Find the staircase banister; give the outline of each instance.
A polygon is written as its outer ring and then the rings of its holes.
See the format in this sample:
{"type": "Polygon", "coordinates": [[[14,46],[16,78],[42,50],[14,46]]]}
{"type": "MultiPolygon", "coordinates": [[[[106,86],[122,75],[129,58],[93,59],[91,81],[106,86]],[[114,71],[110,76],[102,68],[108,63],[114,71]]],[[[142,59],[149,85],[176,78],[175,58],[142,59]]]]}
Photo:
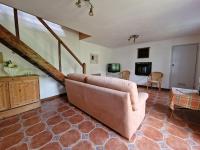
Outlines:
{"type": "Polygon", "coordinates": [[[42,18],[38,17],[37,18],[49,31],[63,46],[73,57],[82,67],[83,65],[83,64],[79,59],[72,51],[71,49],[70,51],[70,49],[59,37],[49,26],[42,18]]]}
{"type": "Polygon", "coordinates": [[[41,56],[37,53],[32,48],[27,45],[8,30],[1,24],[0,25],[0,43],[1,43],[22,57],[30,63],[46,73],[62,84],[64,84],[64,81],[65,75],[61,72],[55,67],[49,63],[41,56]]]}

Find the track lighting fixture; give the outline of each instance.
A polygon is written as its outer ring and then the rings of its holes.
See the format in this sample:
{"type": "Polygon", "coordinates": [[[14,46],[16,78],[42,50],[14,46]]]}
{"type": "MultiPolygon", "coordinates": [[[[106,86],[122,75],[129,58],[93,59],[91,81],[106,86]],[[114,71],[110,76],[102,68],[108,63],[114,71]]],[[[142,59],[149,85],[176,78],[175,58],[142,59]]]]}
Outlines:
{"type": "Polygon", "coordinates": [[[82,7],[81,6],[81,0],[79,0],[75,3],[78,8],[82,7]]]}
{"type": "Polygon", "coordinates": [[[89,16],[94,16],[93,10],[93,6],[90,7],[89,16]]]}
{"type": "Polygon", "coordinates": [[[131,41],[132,38],[134,43],[135,43],[137,38],[139,38],[139,35],[131,35],[128,39],[128,41],[131,41]]]}
{"type": "Polygon", "coordinates": [[[78,8],[81,8],[81,1],[83,1],[89,4],[90,5],[89,16],[94,16],[93,8],[94,10],[94,8],[91,2],[89,1],[91,0],[77,0],[75,4],[78,8]]]}

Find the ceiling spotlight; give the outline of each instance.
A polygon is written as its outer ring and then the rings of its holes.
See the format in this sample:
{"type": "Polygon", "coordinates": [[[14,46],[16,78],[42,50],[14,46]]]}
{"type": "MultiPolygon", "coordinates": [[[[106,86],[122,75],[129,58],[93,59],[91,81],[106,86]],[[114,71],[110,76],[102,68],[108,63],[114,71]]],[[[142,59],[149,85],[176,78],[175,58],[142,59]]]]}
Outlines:
{"type": "Polygon", "coordinates": [[[89,4],[90,9],[89,12],[89,16],[94,16],[93,8],[94,10],[94,8],[91,2],[89,1],[91,0],[77,0],[75,4],[78,8],[81,8],[81,1],[83,1],[88,4],[88,5],[85,6],[88,6],[89,4]]]}
{"type": "Polygon", "coordinates": [[[93,6],[90,7],[89,16],[94,16],[93,10],[93,6]]]}
{"type": "Polygon", "coordinates": [[[128,39],[129,42],[132,38],[134,43],[135,43],[137,38],[139,38],[139,35],[131,35],[128,39]]]}
{"type": "Polygon", "coordinates": [[[79,8],[81,7],[81,0],[79,0],[74,4],[79,8]]]}

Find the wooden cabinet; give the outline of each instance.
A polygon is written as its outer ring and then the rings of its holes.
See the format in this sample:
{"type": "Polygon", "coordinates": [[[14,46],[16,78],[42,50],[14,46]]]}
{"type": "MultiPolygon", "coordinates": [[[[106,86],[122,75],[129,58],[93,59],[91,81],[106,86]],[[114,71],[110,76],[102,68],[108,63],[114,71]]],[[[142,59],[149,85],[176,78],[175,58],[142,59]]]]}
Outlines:
{"type": "Polygon", "coordinates": [[[38,101],[39,97],[38,84],[38,80],[34,77],[30,77],[28,78],[24,78],[18,79],[16,78],[11,81],[13,82],[9,82],[10,101],[11,108],[17,107],[28,104],[33,102],[38,101]]]}
{"type": "Polygon", "coordinates": [[[15,115],[22,112],[39,107],[40,107],[39,94],[39,80],[38,76],[20,76],[18,77],[1,77],[0,80],[0,118],[15,115]]]}
{"type": "Polygon", "coordinates": [[[1,81],[0,84],[0,111],[1,111],[5,110],[9,108],[9,100],[8,102],[9,97],[9,93],[7,92],[8,90],[8,83],[3,81],[1,81]]]}

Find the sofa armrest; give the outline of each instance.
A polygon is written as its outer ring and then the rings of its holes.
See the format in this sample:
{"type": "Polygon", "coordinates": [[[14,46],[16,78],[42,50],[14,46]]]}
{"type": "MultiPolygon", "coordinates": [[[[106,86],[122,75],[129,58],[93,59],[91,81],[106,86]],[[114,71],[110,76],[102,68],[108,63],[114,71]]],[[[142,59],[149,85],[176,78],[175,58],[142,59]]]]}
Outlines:
{"type": "Polygon", "coordinates": [[[149,96],[148,97],[148,93],[141,92],[139,93],[138,94],[138,102],[136,106],[137,108],[137,110],[141,108],[141,104],[142,105],[147,102],[145,101],[147,100],[149,96]]]}
{"type": "Polygon", "coordinates": [[[149,96],[148,97],[148,93],[140,92],[139,94],[138,92],[138,97],[139,101],[144,101],[145,100],[146,101],[147,100],[149,96]]]}

